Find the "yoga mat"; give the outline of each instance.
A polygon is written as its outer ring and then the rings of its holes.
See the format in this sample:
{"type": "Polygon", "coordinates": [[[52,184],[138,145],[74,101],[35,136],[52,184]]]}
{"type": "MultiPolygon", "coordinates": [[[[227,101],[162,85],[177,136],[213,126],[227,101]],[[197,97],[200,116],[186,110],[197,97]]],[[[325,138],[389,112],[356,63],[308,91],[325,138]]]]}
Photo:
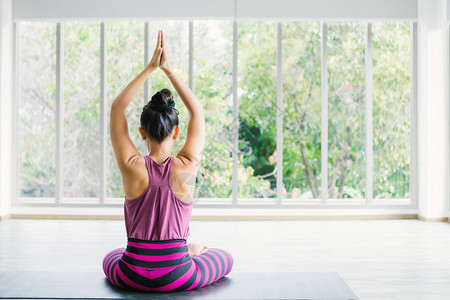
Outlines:
{"type": "Polygon", "coordinates": [[[358,299],[351,289],[337,273],[331,272],[278,272],[270,273],[232,272],[211,285],[198,289],[189,291],[166,293],[154,293],[125,291],[110,284],[102,272],[36,272],[2,271],[0,275],[0,298],[30,298],[34,299],[43,298],[95,298],[118,299],[136,299],[140,298],[161,299],[300,299],[358,299]]]}

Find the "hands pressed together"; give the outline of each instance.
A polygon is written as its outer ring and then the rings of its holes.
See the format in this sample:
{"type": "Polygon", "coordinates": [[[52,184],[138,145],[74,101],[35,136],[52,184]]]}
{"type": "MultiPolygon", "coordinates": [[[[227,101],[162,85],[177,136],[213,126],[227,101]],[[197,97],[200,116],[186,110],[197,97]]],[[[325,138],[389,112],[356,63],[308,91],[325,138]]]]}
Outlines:
{"type": "Polygon", "coordinates": [[[153,55],[148,65],[148,67],[152,68],[153,69],[161,68],[165,72],[169,70],[170,68],[168,62],[168,58],[167,51],[165,47],[165,44],[162,30],[158,30],[158,37],[156,47],[154,51],[153,55]]]}

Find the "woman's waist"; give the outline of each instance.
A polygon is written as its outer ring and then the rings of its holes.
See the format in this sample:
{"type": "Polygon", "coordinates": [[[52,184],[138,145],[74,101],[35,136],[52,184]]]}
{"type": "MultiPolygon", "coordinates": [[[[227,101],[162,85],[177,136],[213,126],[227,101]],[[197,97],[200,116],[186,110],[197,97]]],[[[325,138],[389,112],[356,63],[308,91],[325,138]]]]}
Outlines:
{"type": "Polygon", "coordinates": [[[127,239],[127,247],[139,253],[138,254],[150,254],[154,253],[155,255],[167,253],[177,253],[181,252],[185,250],[187,251],[187,243],[186,239],[181,238],[162,240],[147,240],[129,237],[127,239]]]}
{"type": "Polygon", "coordinates": [[[122,259],[129,264],[140,267],[149,268],[162,268],[178,266],[187,262],[191,259],[188,252],[188,248],[185,239],[156,240],[152,241],[133,238],[128,238],[127,247],[122,259]]]}
{"type": "Polygon", "coordinates": [[[146,244],[167,244],[183,242],[186,243],[186,239],[182,238],[165,239],[157,240],[151,240],[143,239],[132,237],[128,237],[127,240],[129,242],[141,243],[146,244]]]}

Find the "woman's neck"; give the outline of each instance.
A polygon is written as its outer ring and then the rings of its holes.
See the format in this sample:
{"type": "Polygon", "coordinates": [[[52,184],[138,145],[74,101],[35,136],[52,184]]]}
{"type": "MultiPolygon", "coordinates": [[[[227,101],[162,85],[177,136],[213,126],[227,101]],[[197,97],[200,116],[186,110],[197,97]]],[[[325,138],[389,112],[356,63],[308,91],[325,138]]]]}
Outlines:
{"type": "Polygon", "coordinates": [[[155,161],[160,162],[164,162],[170,154],[170,146],[164,143],[159,144],[157,143],[150,143],[149,148],[149,154],[155,161]]]}

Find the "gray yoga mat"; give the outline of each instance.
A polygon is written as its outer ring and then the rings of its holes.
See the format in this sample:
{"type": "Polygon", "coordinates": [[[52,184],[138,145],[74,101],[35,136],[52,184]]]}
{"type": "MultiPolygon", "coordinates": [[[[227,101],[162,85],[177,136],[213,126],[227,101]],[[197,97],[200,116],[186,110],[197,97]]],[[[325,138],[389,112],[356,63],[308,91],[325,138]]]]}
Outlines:
{"type": "Polygon", "coordinates": [[[211,285],[198,289],[189,291],[168,293],[150,293],[125,291],[110,284],[102,273],[94,272],[85,272],[81,273],[69,272],[65,273],[59,272],[32,272],[4,271],[0,274],[0,298],[96,298],[119,299],[135,299],[139,298],[156,299],[283,299],[358,299],[351,289],[337,273],[331,272],[288,272],[266,273],[232,272],[211,285]]]}

